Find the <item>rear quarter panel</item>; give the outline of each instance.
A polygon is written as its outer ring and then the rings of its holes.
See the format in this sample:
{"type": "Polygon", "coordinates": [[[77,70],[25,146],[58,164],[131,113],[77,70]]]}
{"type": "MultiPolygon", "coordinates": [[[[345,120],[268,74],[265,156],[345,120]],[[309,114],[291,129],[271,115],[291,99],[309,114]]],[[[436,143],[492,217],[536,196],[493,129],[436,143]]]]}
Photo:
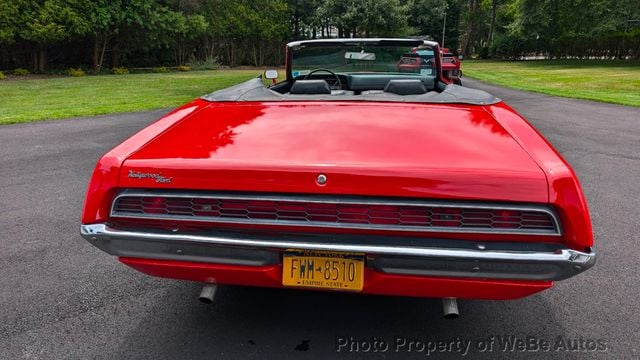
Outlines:
{"type": "Polygon", "coordinates": [[[115,196],[118,186],[120,171],[123,161],[153,139],[176,124],[208,106],[208,102],[198,99],[174,110],[143,129],[114,148],[101,157],[95,167],[87,189],[81,221],[86,224],[104,221],[108,218],[111,199],[115,196]]]}
{"type": "Polygon", "coordinates": [[[581,251],[593,246],[592,226],[586,200],[576,174],[568,163],[546,139],[527,121],[514,110],[503,102],[484,107],[512,136],[530,155],[538,164],[547,177],[548,185],[549,201],[557,210],[563,227],[564,239],[569,246],[581,251]]]}

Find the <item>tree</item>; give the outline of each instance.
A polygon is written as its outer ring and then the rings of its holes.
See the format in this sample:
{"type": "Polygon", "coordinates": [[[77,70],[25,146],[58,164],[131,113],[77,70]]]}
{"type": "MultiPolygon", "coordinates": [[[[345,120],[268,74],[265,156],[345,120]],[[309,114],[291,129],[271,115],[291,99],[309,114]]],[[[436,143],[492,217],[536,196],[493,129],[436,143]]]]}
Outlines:
{"type": "Polygon", "coordinates": [[[304,38],[306,30],[308,27],[312,28],[312,32],[315,32],[315,26],[319,25],[320,21],[316,15],[316,10],[318,6],[318,0],[288,0],[287,3],[289,15],[290,27],[293,40],[298,40],[304,38]]]}
{"type": "Polygon", "coordinates": [[[26,21],[23,28],[18,32],[23,39],[34,42],[36,45],[34,53],[34,69],[41,72],[45,70],[46,64],[46,54],[48,45],[75,37],[85,35],[90,29],[90,25],[86,18],[80,15],[80,10],[84,5],[82,0],[47,0],[43,2],[33,2],[25,3],[21,10],[26,14],[26,21]]]}
{"type": "Polygon", "coordinates": [[[20,15],[19,7],[17,2],[1,1],[0,4],[0,44],[6,44],[13,43],[17,34],[18,30],[20,15]]]}
{"type": "Polygon", "coordinates": [[[409,24],[414,27],[417,34],[424,35],[428,35],[437,40],[442,29],[442,23],[444,16],[448,9],[449,5],[447,0],[414,0],[408,3],[410,11],[409,20],[409,24]]]}
{"type": "Polygon", "coordinates": [[[323,4],[318,9],[315,15],[337,28],[338,32],[338,37],[348,37],[347,30],[347,26],[344,15],[352,5],[353,1],[343,0],[325,0],[323,4]]]}
{"type": "Polygon", "coordinates": [[[358,34],[366,37],[373,36],[378,36],[382,37],[389,36],[406,36],[409,32],[409,28],[407,22],[407,7],[403,5],[397,0],[361,0],[353,2],[345,15],[346,21],[351,29],[355,29],[358,34]]]}
{"type": "Polygon", "coordinates": [[[481,14],[480,11],[480,0],[469,0],[469,6],[466,19],[465,32],[463,36],[462,47],[462,53],[466,56],[470,55],[473,49],[474,42],[477,32],[477,24],[481,14]]]}
{"type": "Polygon", "coordinates": [[[406,36],[410,31],[407,20],[408,7],[398,0],[327,0],[318,10],[317,15],[322,19],[328,18],[332,24],[338,28],[338,37],[369,36],[406,36]]]}
{"type": "Polygon", "coordinates": [[[265,54],[268,47],[281,46],[288,29],[287,24],[277,20],[285,18],[289,10],[286,2],[281,0],[262,0],[259,4],[249,0],[250,5],[248,33],[249,35],[251,63],[255,66],[260,66],[264,64],[265,60],[265,54]]]}
{"type": "Polygon", "coordinates": [[[0,67],[32,67],[37,71],[44,71],[48,57],[56,60],[56,66],[91,66],[98,71],[108,63],[112,66],[155,66],[170,63],[182,64],[193,58],[215,65],[218,60],[228,65],[247,65],[282,64],[283,45],[287,40],[334,36],[342,37],[428,35],[441,42],[443,25],[446,20],[445,47],[456,49],[459,40],[464,53],[517,59],[533,54],[549,57],[618,58],[640,58],[640,0],[308,0],[0,0],[0,67]]]}
{"type": "Polygon", "coordinates": [[[457,0],[413,0],[408,2],[409,12],[409,25],[415,35],[424,35],[429,36],[438,42],[442,42],[442,37],[443,25],[445,25],[445,41],[443,45],[456,50],[458,42],[458,31],[460,8],[457,0]],[[446,24],[442,23],[446,20],[446,24]]]}
{"type": "Polygon", "coordinates": [[[490,26],[489,33],[487,37],[487,47],[491,47],[491,43],[492,43],[495,30],[497,12],[498,0],[491,0],[491,21],[490,26]]]}
{"type": "Polygon", "coordinates": [[[188,15],[185,19],[184,31],[177,36],[175,46],[175,51],[176,65],[183,65],[193,51],[195,47],[193,43],[194,40],[199,38],[206,33],[208,27],[208,23],[203,15],[188,15]]]}
{"type": "Polygon", "coordinates": [[[106,51],[113,38],[121,31],[127,17],[127,12],[122,0],[96,0],[88,2],[86,10],[91,27],[90,33],[93,37],[92,60],[92,65],[95,71],[100,71],[103,65],[106,51]]]}

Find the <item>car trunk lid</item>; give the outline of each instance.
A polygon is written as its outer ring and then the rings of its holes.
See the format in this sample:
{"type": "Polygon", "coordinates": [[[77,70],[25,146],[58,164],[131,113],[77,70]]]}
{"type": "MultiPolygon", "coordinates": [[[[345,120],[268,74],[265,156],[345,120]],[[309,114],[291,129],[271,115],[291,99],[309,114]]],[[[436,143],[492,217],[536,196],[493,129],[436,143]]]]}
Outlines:
{"type": "Polygon", "coordinates": [[[302,101],[298,102],[242,103],[215,103],[178,123],[149,142],[125,161],[120,181],[120,187],[156,187],[178,189],[338,194],[435,198],[477,199],[503,201],[548,202],[546,178],[540,168],[500,124],[480,106],[400,103],[326,102],[302,101]],[[327,176],[326,183],[317,182],[320,174],[327,176]]]}

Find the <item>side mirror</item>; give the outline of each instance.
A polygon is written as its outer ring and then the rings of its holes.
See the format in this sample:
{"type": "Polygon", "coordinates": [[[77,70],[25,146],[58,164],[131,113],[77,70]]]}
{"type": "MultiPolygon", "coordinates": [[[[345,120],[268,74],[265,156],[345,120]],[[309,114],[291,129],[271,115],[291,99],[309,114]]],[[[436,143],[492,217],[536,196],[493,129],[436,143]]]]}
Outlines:
{"type": "Polygon", "coordinates": [[[273,70],[266,70],[264,73],[264,78],[273,80],[278,78],[278,74],[279,75],[277,70],[271,69],[273,70]]]}
{"type": "Polygon", "coordinates": [[[266,70],[264,73],[264,78],[273,80],[272,81],[272,84],[276,84],[276,80],[278,77],[278,71],[274,69],[269,69],[271,70],[266,70]]]}

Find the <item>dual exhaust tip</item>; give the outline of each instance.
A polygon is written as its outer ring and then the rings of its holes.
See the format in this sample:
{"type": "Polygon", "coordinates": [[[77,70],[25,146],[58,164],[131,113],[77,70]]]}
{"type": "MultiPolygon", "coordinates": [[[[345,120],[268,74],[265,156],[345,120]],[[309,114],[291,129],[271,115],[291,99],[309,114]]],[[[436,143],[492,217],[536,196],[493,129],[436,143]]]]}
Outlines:
{"type": "MultiPolygon", "coordinates": [[[[443,310],[445,319],[455,319],[459,317],[459,313],[456,298],[442,298],[443,306],[443,310]]],[[[207,284],[203,286],[203,287],[199,296],[199,300],[203,303],[208,304],[212,304],[217,290],[217,284],[207,284]]]]}

